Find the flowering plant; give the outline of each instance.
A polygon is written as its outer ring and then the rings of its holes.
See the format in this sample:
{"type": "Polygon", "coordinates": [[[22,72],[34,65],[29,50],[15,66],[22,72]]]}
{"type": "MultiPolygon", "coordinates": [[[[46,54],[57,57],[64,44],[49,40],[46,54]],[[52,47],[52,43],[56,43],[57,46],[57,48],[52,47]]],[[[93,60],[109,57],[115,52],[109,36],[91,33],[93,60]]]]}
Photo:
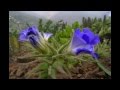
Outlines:
{"type": "MultiPolygon", "coordinates": [[[[31,26],[26,29],[21,31],[19,35],[19,41],[22,42],[26,41],[30,43],[33,47],[39,51],[40,55],[37,56],[39,57],[43,57],[40,59],[44,62],[39,64],[41,65],[37,67],[41,70],[40,73],[40,77],[43,78],[56,78],[56,72],[58,71],[66,75],[70,78],[71,78],[70,68],[74,67],[75,64],[79,62],[76,60],[82,60],[80,59],[75,60],[77,56],[81,53],[86,53],[92,55],[93,58],[97,60],[94,60],[94,62],[96,62],[99,67],[103,70],[109,75],[111,75],[110,71],[109,71],[105,68],[104,67],[97,59],[99,58],[97,53],[95,52],[94,48],[100,41],[99,36],[95,34],[88,28],[83,28],[83,30],[81,33],[79,28],[75,29],[74,33],[73,34],[72,39],[67,42],[61,46],[57,48],[53,47],[55,46],[51,44],[48,42],[48,39],[54,34],[50,33],[43,33],[38,31],[37,27],[33,26],[31,26]]],[[[57,41],[55,41],[52,43],[57,43],[57,41]]]]}

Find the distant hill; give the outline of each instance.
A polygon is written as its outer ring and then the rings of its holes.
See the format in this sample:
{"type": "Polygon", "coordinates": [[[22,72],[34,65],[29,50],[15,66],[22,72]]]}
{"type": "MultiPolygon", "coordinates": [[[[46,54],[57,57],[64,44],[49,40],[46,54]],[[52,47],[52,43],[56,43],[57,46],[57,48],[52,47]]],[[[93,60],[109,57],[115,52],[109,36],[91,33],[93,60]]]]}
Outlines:
{"type": "MultiPolygon", "coordinates": [[[[37,25],[40,17],[37,16],[36,15],[24,13],[23,11],[11,11],[10,10],[9,15],[13,17],[17,20],[22,23],[26,23],[27,21],[28,24],[32,24],[37,25]]],[[[43,17],[41,17],[43,20],[47,20],[43,17]]]]}
{"type": "Polygon", "coordinates": [[[99,18],[103,18],[106,12],[98,12],[94,13],[81,11],[78,12],[74,11],[69,12],[65,11],[61,11],[54,16],[49,19],[56,21],[57,21],[61,19],[62,19],[69,24],[72,24],[73,22],[78,21],[81,23],[82,23],[82,19],[83,17],[88,18],[88,17],[92,18],[96,18],[94,17],[99,18]]]}
{"type": "Polygon", "coordinates": [[[35,15],[34,13],[32,14],[26,13],[28,12],[20,11],[9,11],[9,31],[15,31],[12,29],[15,29],[20,30],[25,28],[27,24],[25,23],[31,24],[29,25],[34,25],[38,26],[38,22],[40,18],[42,18],[44,23],[46,21],[48,20],[44,17],[39,15],[35,15]],[[18,25],[19,22],[19,27],[18,25]]]}
{"type": "MultiPolygon", "coordinates": [[[[43,23],[47,21],[48,19],[47,17],[51,16],[49,19],[53,21],[53,23],[54,23],[60,20],[64,20],[62,21],[69,23],[67,24],[72,24],[73,22],[78,21],[81,23],[82,23],[82,19],[83,17],[88,18],[88,17],[95,18],[95,17],[99,18],[103,18],[106,13],[107,12],[108,15],[109,13],[109,11],[101,11],[100,13],[99,11],[95,12],[85,11],[86,12],[82,11],[69,11],[71,12],[64,11],[60,11],[56,14],[52,16],[48,13],[45,13],[45,15],[42,11],[42,16],[39,12],[38,10],[38,12],[36,11],[38,13],[35,13],[31,11],[9,11],[9,16],[12,16],[16,21],[20,22],[20,25],[24,27],[26,25],[26,21],[28,24],[35,25],[37,26],[38,24],[39,18],[42,18],[43,22],[43,23]]],[[[9,27],[13,26],[17,28],[18,26],[19,25],[14,25],[18,23],[13,23],[11,19],[9,22],[9,25],[10,23],[9,27]]]]}

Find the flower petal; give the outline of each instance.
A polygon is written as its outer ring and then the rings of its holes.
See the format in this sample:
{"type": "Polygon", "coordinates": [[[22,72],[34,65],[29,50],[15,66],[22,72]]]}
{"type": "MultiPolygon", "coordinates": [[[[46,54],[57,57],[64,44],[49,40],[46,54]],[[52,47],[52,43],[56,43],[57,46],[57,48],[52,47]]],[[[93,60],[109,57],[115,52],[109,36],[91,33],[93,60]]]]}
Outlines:
{"type": "Polygon", "coordinates": [[[77,55],[81,53],[86,53],[90,54],[91,53],[88,49],[84,49],[78,48],[76,52],[76,56],[77,55]]]}
{"type": "Polygon", "coordinates": [[[50,33],[43,33],[43,36],[45,40],[47,40],[54,34],[50,33]]]}
{"type": "Polygon", "coordinates": [[[100,39],[98,35],[95,35],[94,39],[90,42],[90,44],[95,45],[99,43],[100,41],[100,39]]]}
{"type": "Polygon", "coordinates": [[[83,34],[82,35],[79,29],[76,29],[74,32],[70,46],[72,50],[73,49],[80,46],[86,45],[86,43],[81,37],[83,34]]]}
{"type": "Polygon", "coordinates": [[[30,35],[34,35],[38,37],[39,39],[39,34],[37,33],[39,33],[38,29],[34,26],[30,26],[32,27],[28,27],[28,28],[21,31],[19,35],[19,41],[23,41],[21,42],[26,41],[28,41],[28,39],[30,35]]]}
{"type": "Polygon", "coordinates": [[[19,41],[24,42],[24,41],[28,41],[28,39],[26,35],[27,35],[28,31],[29,30],[22,30],[19,34],[19,41]]]}
{"type": "Polygon", "coordinates": [[[37,37],[35,36],[31,36],[30,35],[29,40],[33,47],[38,47],[39,43],[39,41],[37,37]]]}
{"type": "Polygon", "coordinates": [[[89,52],[94,52],[94,46],[92,45],[85,45],[77,47],[73,49],[72,48],[72,53],[77,54],[77,55],[82,52],[84,52],[89,53],[87,52],[91,53],[89,52]]]}
{"type": "Polygon", "coordinates": [[[99,57],[100,56],[96,53],[91,53],[91,54],[94,59],[98,59],[99,57]]]}
{"type": "Polygon", "coordinates": [[[94,37],[94,33],[88,28],[83,28],[83,33],[87,35],[89,37],[89,41],[91,41],[94,37]]]}
{"type": "Polygon", "coordinates": [[[93,58],[98,59],[99,55],[98,57],[98,54],[88,50],[89,49],[81,49],[79,47],[75,53],[77,55],[81,53],[91,54],[93,58]]]}
{"type": "Polygon", "coordinates": [[[28,40],[24,34],[21,34],[19,37],[19,41],[24,42],[24,41],[28,41],[28,40]]]}
{"type": "Polygon", "coordinates": [[[38,36],[39,31],[36,26],[32,26],[28,28],[28,31],[27,35],[33,34],[37,36],[38,36]]]}
{"type": "Polygon", "coordinates": [[[37,43],[34,37],[29,37],[30,43],[34,46],[38,45],[37,44],[37,43]]]}
{"type": "Polygon", "coordinates": [[[90,41],[88,36],[85,34],[81,37],[87,42],[88,45],[90,41]]]}
{"type": "Polygon", "coordinates": [[[75,28],[74,34],[80,38],[82,38],[82,37],[84,33],[79,31],[81,30],[78,28],[76,30],[75,28]]]}

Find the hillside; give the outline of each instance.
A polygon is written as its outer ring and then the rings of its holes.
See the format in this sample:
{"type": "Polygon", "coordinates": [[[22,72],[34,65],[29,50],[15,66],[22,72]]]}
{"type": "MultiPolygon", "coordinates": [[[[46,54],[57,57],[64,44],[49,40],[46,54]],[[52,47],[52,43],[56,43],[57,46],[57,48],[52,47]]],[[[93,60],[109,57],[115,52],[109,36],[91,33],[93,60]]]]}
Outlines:
{"type": "Polygon", "coordinates": [[[30,24],[37,24],[39,18],[31,15],[27,15],[26,13],[15,11],[17,12],[11,11],[10,10],[9,15],[13,17],[17,20],[22,23],[26,23],[26,22],[30,24]]]}
{"type": "Polygon", "coordinates": [[[60,12],[55,15],[56,16],[51,17],[52,20],[57,21],[61,19],[68,23],[68,24],[72,24],[73,22],[78,21],[81,23],[82,23],[82,18],[85,17],[86,18],[90,17],[91,18],[96,18],[94,17],[99,18],[103,18],[107,11],[102,12],[104,11],[100,12],[96,12],[90,13],[92,12],[79,11],[80,12],[76,11],[67,12],[65,11],[60,11],[60,12]]]}

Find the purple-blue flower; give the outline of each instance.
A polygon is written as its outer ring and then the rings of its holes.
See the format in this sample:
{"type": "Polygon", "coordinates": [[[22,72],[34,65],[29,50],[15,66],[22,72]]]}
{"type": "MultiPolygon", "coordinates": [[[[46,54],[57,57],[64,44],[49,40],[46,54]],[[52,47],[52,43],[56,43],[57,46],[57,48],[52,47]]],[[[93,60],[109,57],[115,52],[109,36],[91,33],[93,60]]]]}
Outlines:
{"type": "Polygon", "coordinates": [[[28,27],[27,29],[22,30],[19,34],[19,41],[24,42],[24,41],[28,41],[35,47],[39,45],[39,33],[38,29],[34,26],[30,26],[32,27],[28,27]]]}
{"type": "Polygon", "coordinates": [[[44,42],[44,39],[48,40],[49,37],[53,35],[50,33],[43,33],[43,37],[42,35],[39,31],[36,26],[30,26],[32,27],[28,27],[27,29],[22,30],[19,34],[19,41],[24,42],[24,41],[28,41],[35,47],[39,47],[37,46],[41,44],[40,43],[44,42]]]}
{"type": "Polygon", "coordinates": [[[79,28],[74,31],[74,32],[70,46],[70,47],[72,51],[72,53],[73,53],[77,55],[83,52],[86,53],[91,54],[94,58],[98,58],[98,56],[96,52],[95,54],[94,47],[94,46],[100,42],[99,36],[98,35],[93,33],[89,28],[83,28],[83,30],[81,33],[79,28]]]}
{"type": "Polygon", "coordinates": [[[43,36],[45,40],[47,40],[54,34],[50,33],[43,33],[43,36]]]}

